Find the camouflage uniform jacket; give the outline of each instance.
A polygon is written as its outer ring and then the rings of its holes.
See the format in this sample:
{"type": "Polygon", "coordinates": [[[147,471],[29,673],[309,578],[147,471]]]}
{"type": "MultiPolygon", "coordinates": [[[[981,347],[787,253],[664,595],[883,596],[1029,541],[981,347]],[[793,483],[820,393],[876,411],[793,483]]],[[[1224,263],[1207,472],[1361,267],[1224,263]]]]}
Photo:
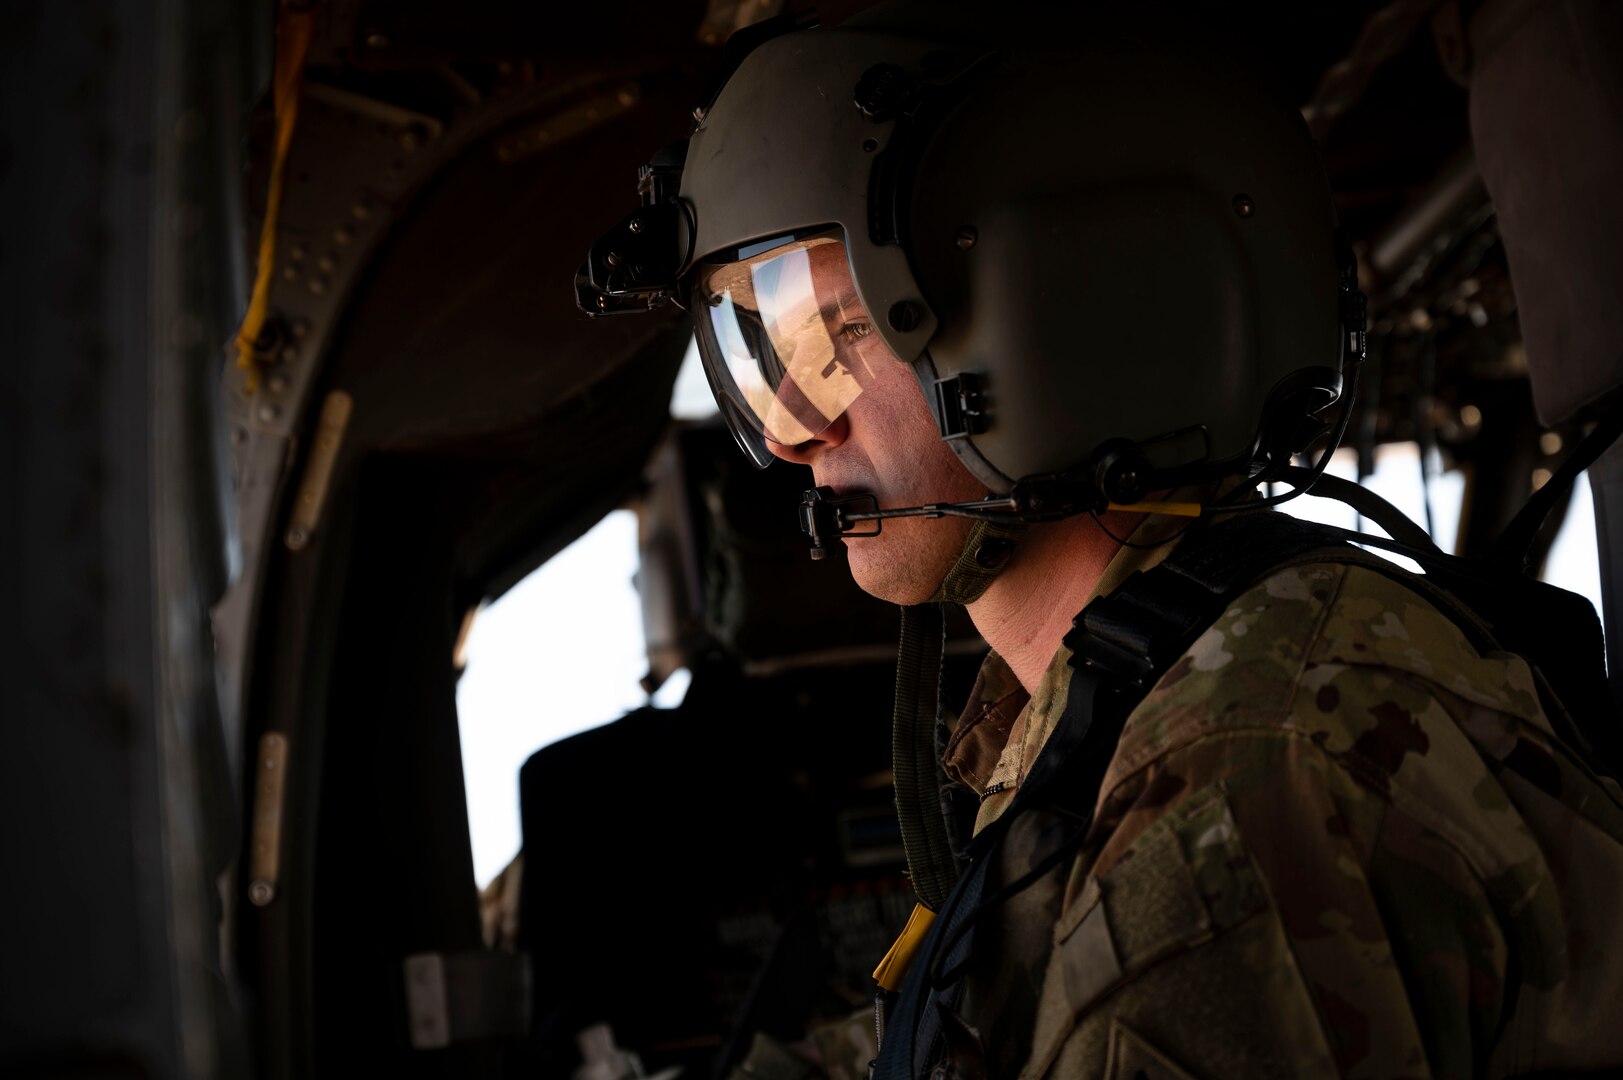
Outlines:
{"type": "MultiPolygon", "coordinates": [[[[1242,595],[1171,668],[1128,719],[1099,796],[1094,821],[1071,864],[1016,896],[980,927],[959,1013],[946,1022],[947,1057],[937,1076],[1122,1077],[1499,1077],[1623,1064],[1623,793],[1553,734],[1528,664],[1512,654],[1478,655],[1454,623],[1395,579],[1362,565],[1307,564],[1280,570],[1242,595]]],[[[947,749],[948,774],[981,794],[977,831],[1004,811],[1064,708],[1070,670],[1063,648],[1030,700],[1000,658],[990,656],[947,749]]],[[[1016,821],[996,872],[1013,881],[1075,824],[1031,812],[1016,821]]],[[[1147,559],[1124,548],[1099,586],[1105,592],[1147,559]]]]}

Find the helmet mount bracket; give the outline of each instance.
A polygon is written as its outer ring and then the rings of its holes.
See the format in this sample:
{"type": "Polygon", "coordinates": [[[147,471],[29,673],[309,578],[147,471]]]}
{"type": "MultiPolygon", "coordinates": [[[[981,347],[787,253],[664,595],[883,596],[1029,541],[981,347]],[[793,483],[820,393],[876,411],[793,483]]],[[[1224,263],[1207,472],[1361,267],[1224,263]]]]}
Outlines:
{"type": "Polygon", "coordinates": [[[934,380],[937,419],[941,438],[950,442],[987,431],[988,422],[982,376],[976,372],[965,371],[953,376],[934,380]]]}

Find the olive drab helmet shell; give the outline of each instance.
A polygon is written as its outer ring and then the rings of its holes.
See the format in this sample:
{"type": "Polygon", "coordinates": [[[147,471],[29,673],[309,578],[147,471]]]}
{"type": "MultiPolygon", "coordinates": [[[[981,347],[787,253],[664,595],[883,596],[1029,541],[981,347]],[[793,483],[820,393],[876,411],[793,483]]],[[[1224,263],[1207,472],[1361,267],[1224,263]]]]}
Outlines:
{"type": "Polygon", "coordinates": [[[692,209],[694,222],[693,259],[756,242],[836,226],[844,231],[858,293],[892,349],[902,360],[915,361],[937,327],[915,281],[906,250],[898,244],[874,244],[869,237],[869,182],[896,129],[896,118],[866,119],[853,102],[854,87],[880,58],[917,67],[938,46],[928,41],[836,30],[812,30],[769,40],[748,56],[705,113],[689,140],[679,196],[692,209]],[[911,303],[916,320],[907,330],[890,324],[887,315],[894,307],[911,303]]]}
{"type": "MultiPolygon", "coordinates": [[[[950,21],[926,6],[914,34],[894,14],[770,39],[747,56],[707,110],[688,147],[679,194],[693,221],[692,259],[832,226],[843,230],[856,289],[887,345],[913,367],[942,431],[971,472],[997,494],[1022,477],[1074,469],[1111,440],[1132,440],[1165,467],[1203,456],[1251,467],[1271,398],[1283,388],[1311,387],[1309,413],[1335,400],[1344,340],[1339,305],[1344,260],[1337,246],[1335,212],[1313,140],[1296,109],[1202,43],[1179,44],[1080,16],[1065,25],[943,29],[950,21]],[[1209,445],[1171,435],[1203,428],[1209,445]]],[[[1285,437],[1294,452],[1317,432],[1298,410],[1285,437]]]]}

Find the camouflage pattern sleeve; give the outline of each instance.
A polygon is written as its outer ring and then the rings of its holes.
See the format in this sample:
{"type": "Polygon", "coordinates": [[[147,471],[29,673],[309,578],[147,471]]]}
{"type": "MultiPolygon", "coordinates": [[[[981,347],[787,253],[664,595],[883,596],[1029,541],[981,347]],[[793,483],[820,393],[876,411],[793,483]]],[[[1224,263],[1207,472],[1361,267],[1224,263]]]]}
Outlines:
{"type": "Polygon", "coordinates": [[[1283,570],[1242,596],[1172,669],[1130,719],[1105,784],[1093,832],[1065,887],[1036,1006],[1027,1076],[1466,1077],[1623,1066],[1623,921],[1616,918],[1616,897],[1623,894],[1623,795],[1554,736],[1525,662],[1504,654],[1478,655],[1452,623],[1403,585],[1368,567],[1315,565],[1283,570]]]}

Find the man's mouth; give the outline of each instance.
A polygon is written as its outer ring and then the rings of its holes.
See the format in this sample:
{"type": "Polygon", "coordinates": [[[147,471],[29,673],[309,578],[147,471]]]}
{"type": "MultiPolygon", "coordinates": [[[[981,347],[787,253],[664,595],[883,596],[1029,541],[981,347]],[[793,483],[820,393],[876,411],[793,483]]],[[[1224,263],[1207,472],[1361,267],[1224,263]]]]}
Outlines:
{"type": "Polygon", "coordinates": [[[835,497],[841,498],[856,494],[874,495],[877,500],[878,495],[872,485],[848,481],[826,481],[822,478],[814,476],[815,485],[831,488],[835,497]]]}

